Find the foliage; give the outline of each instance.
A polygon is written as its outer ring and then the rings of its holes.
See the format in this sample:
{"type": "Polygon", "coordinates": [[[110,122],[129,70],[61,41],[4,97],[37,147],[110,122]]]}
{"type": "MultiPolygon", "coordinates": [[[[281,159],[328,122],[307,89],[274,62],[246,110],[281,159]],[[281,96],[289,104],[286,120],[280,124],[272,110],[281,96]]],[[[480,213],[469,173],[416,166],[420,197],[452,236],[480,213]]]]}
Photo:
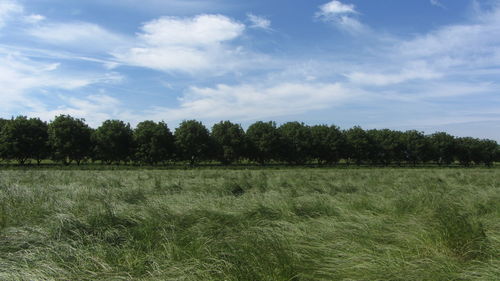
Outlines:
{"type": "Polygon", "coordinates": [[[431,154],[430,153],[430,147],[428,142],[423,132],[420,132],[415,130],[406,131],[403,135],[404,145],[405,143],[404,153],[407,161],[415,165],[420,162],[427,162],[430,158],[431,154]]]}
{"type": "Polygon", "coordinates": [[[496,141],[469,137],[457,138],[444,132],[438,132],[430,135],[414,130],[404,132],[385,129],[365,130],[358,126],[343,131],[333,125],[323,125],[309,126],[299,122],[289,122],[277,127],[275,122],[265,122],[259,121],[251,124],[245,132],[240,124],[236,124],[229,121],[221,121],[213,126],[211,132],[199,121],[191,120],[182,122],[173,135],[165,122],[146,121],[139,123],[133,131],[130,125],[118,120],[108,120],[95,130],[89,127],[83,120],[66,115],[60,115],[48,126],[37,118],[28,119],[22,116],[11,120],[0,119],[0,132],[5,131],[0,139],[0,159],[8,161],[15,160],[21,164],[35,159],[40,164],[43,160],[52,159],[67,164],[76,161],[79,165],[83,160],[99,161],[106,164],[130,162],[152,165],[171,163],[175,160],[188,161],[191,165],[203,161],[210,162],[217,161],[225,166],[234,163],[285,164],[294,165],[325,164],[334,165],[340,162],[349,164],[353,162],[359,165],[411,165],[416,166],[421,164],[454,165],[458,162],[463,166],[480,165],[491,166],[500,161],[500,147],[496,141]],[[48,134],[48,144],[44,140],[48,134]]]}
{"type": "Polygon", "coordinates": [[[128,161],[133,151],[133,132],[129,124],[125,124],[123,121],[115,120],[106,120],[100,127],[96,129],[92,136],[94,144],[95,158],[97,160],[101,160],[109,164],[114,163],[120,163],[120,161],[128,161]]]}
{"type": "Polygon", "coordinates": [[[92,147],[91,137],[92,131],[90,127],[86,124],[84,119],[80,119],[74,118],[68,115],[59,115],[48,125],[48,131],[49,143],[53,151],[52,156],[54,160],[58,160],[65,164],[68,164],[74,161],[79,165],[82,161],[90,155],[92,147]]]}
{"type": "Polygon", "coordinates": [[[295,122],[289,122],[282,125],[278,128],[278,132],[280,139],[279,159],[283,160],[288,163],[293,164],[302,164],[306,163],[310,160],[312,152],[312,138],[310,128],[303,123],[295,122]]]}
{"type": "Polygon", "coordinates": [[[152,165],[172,159],[175,153],[174,138],[166,123],[162,122],[157,123],[153,121],[144,121],[139,123],[133,133],[133,138],[135,146],[135,160],[144,163],[152,165]]]}
{"type": "Polygon", "coordinates": [[[275,122],[268,122],[258,121],[249,126],[247,130],[247,137],[249,141],[249,148],[247,152],[248,153],[247,157],[261,164],[264,164],[272,160],[277,160],[278,156],[278,152],[280,148],[280,137],[275,122]]]}
{"type": "Polygon", "coordinates": [[[429,141],[431,148],[431,152],[435,161],[440,165],[446,164],[447,165],[451,164],[454,160],[457,148],[456,142],[454,137],[444,132],[440,132],[433,134],[429,137],[429,141]]]}
{"type": "Polygon", "coordinates": [[[370,130],[366,132],[373,143],[372,150],[370,154],[371,161],[374,163],[381,163],[387,167],[390,163],[396,162],[400,163],[404,158],[405,145],[403,141],[402,134],[401,132],[394,131],[387,129],[381,130],[370,130]]]}
{"type": "Polygon", "coordinates": [[[213,146],[213,143],[208,130],[201,122],[194,120],[189,120],[187,121],[183,121],[175,131],[176,147],[181,159],[189,161],[192,166],[198,161],[210,158],[213,146]]]}
{"type": "Polygon", "coordinates": [[[346,148],[347,142],[345,136],[339,128],[335,126],[320,125],[316,125],[311,127],[310,131],[311,135],[310,139],[311,143],[311,157],[318,160],[321,163],[331,164],[335,164],[339,162],[344,156],[346,152],[346,148]]]}
{"type": "Polygon", "coordinates": [[[47,124],[44,122],[37,118],[29,118],[22,116],[16,118],[4,123],[2,130],[0,132],[0,154],[2,158],[16,160],[19,164],[23,164],[30,159],[34,159],[38,161],[47,157],[49,153],[48,144],[47,124]]]}
{"type": "Polygon", "coordinates": [[[346,155],[348,159],[351,159],[355,161],[358,166],[364,161],[370,158],[370,154],[373,150],[373,145],[372,141],[366,131],[359,126],[355,126],[345,132],[346,137],[347,141],[346,155]]]}
{"type": "Polygon", "coordinates": [[[229,121],[221,121],[213,126],[211,131],[211,135],[215,143],[216,147],[216,158],[222,163],[227,165],[240,160],[244,155],[247,146],[245,132],[240,125],[232,123],[229,121]]]}

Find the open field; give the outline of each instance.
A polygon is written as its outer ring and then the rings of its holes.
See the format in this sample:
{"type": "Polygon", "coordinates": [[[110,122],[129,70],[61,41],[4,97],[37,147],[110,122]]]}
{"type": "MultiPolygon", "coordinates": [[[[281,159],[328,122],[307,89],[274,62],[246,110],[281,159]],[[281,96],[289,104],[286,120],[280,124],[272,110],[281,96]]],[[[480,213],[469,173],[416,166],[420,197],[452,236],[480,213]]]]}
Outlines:
{"type": "Polygon", "coordinates": [[[318,280],[500,280],[500,169],[403,169],[308,169],[299,169],[253,170],[146,170],[98,171],[18,170],[0,171],[0,280],[318,280]]]}

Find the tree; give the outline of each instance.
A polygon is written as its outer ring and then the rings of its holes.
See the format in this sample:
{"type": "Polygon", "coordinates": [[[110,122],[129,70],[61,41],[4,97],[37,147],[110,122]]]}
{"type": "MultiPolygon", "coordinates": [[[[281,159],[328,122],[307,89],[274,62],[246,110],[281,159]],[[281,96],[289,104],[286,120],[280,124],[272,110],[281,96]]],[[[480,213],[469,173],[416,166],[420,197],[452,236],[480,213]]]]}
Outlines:
{"type": "Polygon", "coordinates": [[[246,147],[246,139],[244,131],[239,124],[235,124],[228,121],[221,121],[212,127],[211,135],[215,143],[216,147],[216,158],[224,164],[229,164],[239,160],[243,157],[246,147]]]}
{"type": "Polygon", "coordinates": [[[25,164],[30,159],[35,159],[39,165],[42,159],[48,156],[48,141],[47,124],[39,119],[37,118],[28,118],[24,116],[20,116],[5,123],[0,134],[0,153],[3,158],[16,160],[20,164],[25,164]]]}
{"type": "Polygon", "coordinates": [[[194,165],[198,161],[208,159],[210,155],[211,149],[213,146],[208,129],[200,122],[195,120],[182,121],[180,125],[175,131],[176,147],[181,159],[189,161],[190,165],[194,165]]]}
{"type": "Polygon", "coordinates": [[[476,142],[477,144],[478,140],[470,137],[463,137],[461,138],[457,138],[456,141],[456,157],[461,164],[461,165],[465,166],[469,166],[473,160],[473,155],[475,152],[476,142]]]}
{"type": "Polygon", "coordinates": [[[369,130],[367,133],[369,138],[372,142],[372,150],[369,154],[371,159],[373,163],[381,163],[386,166],[393,162],[400,162],[402,158],[404,147],[401,141],[401,132],[389,130],[390,129],[383,129],[381,130],[369,130]]]}
{"type": "Polygon", "coordinates": [[[338,127],[334,126],[320,125],[315,125],[317,126],[312,126],[310,130],[311,134],[311,151],[310,153],[312,158],[317,159],[319,163],[334,164],[338,163],[345,153],[346,147],[346,139],[343,133],[338,127]]]}
{"type": "Polygon", "coordinates": [[[357,165],[361,165],[362,162],[370,158],[370,152],[373,151],[371,146],[372,144],[368,134],[360,126],[355,126],[345,132],[347,143],[347,157],[355,161],[357,165]]]}
{"type": "Polygon", "coordinates": [[[90,155],[92,146],[91,139],[92,131],[86,123],[84,119],[80,119],[74,118],[68,115],[59,115],[50,123],[48,127],[49,143],[53,152],[53,159],[61,162],[66,165],[74,161],[79,165],[86,158],[90,155]]]}
{"type": "Polygon", "coordinates": [[[473,158],[473,159],[476,164],[482,163],[486,165],[487,166],[492,166],[495,161],[497,151],[498,147],[498,143],[496,141],[484,139],[485,140],[479,140],[477,144],[479,146],[478,147],[473,158]]]}
{"type": "Polygon", "coordinates": [[[94,158],[109,164],[114,162],[118,163],[121,161],[129,161],[133,147],[133,132],[129,124],[125,124],[123,121],[115,120],[108,120],[103,122],[103,124],[93,132],[92,137],[94,145],[94,158]]]}
{"type": "Polygon", "coordinates": [[[284,161],[291,164],[303,164],[310,160],[311,156],[311,132],[310,127],[305,125],[304,123],[294,122],[289,122],[282,125],[277,129],[280,139],[279,158],[284,161]]]}
{"type": "Polygon", "coordinates": [[[415,165],[419,162],[425,162],[429,160],[431,155],[429,152],[429,144],[424,134],[421,132],[415,130],[412,130],[404,132],[403,137],[405,146],[405,150],[406,160],[414,165],[415,165]]]}
{"type": "Polygon", "coordinates": [[[0,119],[0,131],[1,131],[4,125],[10,121],[10,120],[5,119],[1,118],[0,119]]]}
{"type": "Polygon", "coordinates": [[[246,133],[248,141],[249,141],[248,158],[252,160],[256,161],[261,164],[264,164],[272,160],[277,158],[280,144],[280,139],[279,134],[277,130],[275,122],[265,122],[259,121],[249,126],[246,133]]]}
{"type": "Polygon", "coordinates": [[[153,121],[144,121],[139,123],[133,133],[133,138],[135,145],[135,157],[137,161],[151,165],[155,165],[162,161],[166,161],[170,159],[173,159],[175,151],[174,138],[166,123],[162,122],[157,123],[153,121]]]}
{"type": "Polygon", "coordinates": [[[433,134],[429,138],[429,144],[431,148],[432,157],[434,161],[440,165],[450,165],[454,161],[454,157],[456,153],[456,142],[455,137],[448,134],[444,132],[438,132],[433,134]]]}

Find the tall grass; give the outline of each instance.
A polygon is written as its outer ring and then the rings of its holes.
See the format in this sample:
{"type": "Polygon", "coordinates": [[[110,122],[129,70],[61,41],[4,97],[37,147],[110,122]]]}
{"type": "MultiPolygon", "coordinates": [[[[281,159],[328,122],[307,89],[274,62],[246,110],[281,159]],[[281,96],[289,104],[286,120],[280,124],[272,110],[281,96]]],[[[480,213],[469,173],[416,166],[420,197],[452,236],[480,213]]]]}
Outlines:
{"type": "Polygon", "coordinates": [[[124,171],[58,171],[28,170],[0,171],[0,280],[304,280],[498,280],[500,275],[500,169],[361,169],[347,170],[311,169],[271,170],[213,170],[124,171]]]}

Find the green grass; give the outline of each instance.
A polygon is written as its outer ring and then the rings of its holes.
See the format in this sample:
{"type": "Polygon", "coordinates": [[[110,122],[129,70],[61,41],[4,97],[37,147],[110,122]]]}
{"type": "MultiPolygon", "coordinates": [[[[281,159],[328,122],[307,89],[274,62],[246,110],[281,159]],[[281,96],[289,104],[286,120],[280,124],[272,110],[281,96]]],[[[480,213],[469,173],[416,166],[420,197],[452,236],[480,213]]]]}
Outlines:
{"type": "Polygon", "coordinates": [[[126,171],[28,170],[0,171],[0,280],[302,280],[500,280],[500,169],[362,169],[203,170],[126,171]]]}

